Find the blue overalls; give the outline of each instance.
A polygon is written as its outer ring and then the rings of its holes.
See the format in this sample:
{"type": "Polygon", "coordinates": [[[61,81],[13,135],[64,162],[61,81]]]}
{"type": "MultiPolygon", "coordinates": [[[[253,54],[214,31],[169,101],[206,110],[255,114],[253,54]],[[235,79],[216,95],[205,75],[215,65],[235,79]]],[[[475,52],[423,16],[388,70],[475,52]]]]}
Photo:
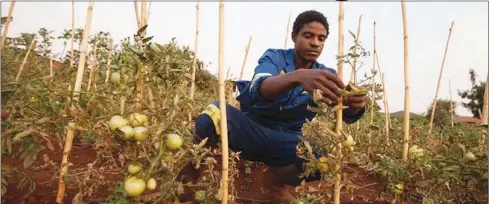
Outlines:
{"type": "MultiPolygon", "coordinates": [[[[260,97],[259,90],[262,81],[271,76],[275,76],[295,71],[294,49],[268,49],[258,61],[252,81],[238,81],[237,85],[239,92],[237,99],[240,103],[240,111],[227,103],[228,134],[229,146],[233,151],[241,151],[241,157],[247,160],[262,162],[269,166],[279,167],[291,164],[302,164],[303,160],[296,156],[296,147],[299,143],[303,125],[308,120],[312,120],[316,113],[307,110],[307,105],[317,107],[312,100],[312,96],[299,86],[282,94],[276,100],[268,101],[260,97]]],[[[202,139],[209,137],[210,140],[219,141],[220,129],[220,123],[219,100],[208,106],[195,121],[195,134],[202,139]]],[[[355,122],[363,116],[366,109],[362,109],[355,117],[343,117],[344,122],[350,124],[355,122]]],[[[312,65],[311,69],[322,69],[336,74],[335,70],[316,62],[312,65]]]]}

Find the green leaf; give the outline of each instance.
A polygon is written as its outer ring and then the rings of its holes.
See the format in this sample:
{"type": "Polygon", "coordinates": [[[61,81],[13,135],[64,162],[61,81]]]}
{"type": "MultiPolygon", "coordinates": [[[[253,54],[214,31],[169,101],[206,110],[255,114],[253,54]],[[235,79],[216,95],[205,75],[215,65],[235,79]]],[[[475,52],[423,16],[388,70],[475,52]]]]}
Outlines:
{"type": "Polygon", "coordinates": [[[142,41],[143,43],[147,43],[147,42],[151,41],[151,39],[155,36],[151,36],[151,37],[144,38],[142,41]]]}
{"type": "Polygon", "coordinates": [[[147,29],[148,25],[147,23],[146,25],[142,27],[137,31],[138,35],[139,35],[147,29]]]}

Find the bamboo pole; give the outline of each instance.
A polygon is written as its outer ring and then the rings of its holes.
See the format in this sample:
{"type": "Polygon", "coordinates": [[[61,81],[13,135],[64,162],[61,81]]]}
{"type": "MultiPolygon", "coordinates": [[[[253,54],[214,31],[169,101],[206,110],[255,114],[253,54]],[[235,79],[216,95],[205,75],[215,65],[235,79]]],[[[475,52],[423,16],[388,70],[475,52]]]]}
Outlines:
{"type": "Polygon", "coordinates": [[[72,145],[75,132],[75,123],[73,122],[69,122],[68,127],[68,129],[64,147],[63,152],[60,171],[59,174],[58,186],[58,190],[56,200],[56,204],[63,203],[64,193],[65,193],[66,185],[64,180],[64,176],[65,176],[68,170],[68,158],[72,148],[72,145]]]}
{"type": "Polygon", "coordinates": [[[108,53],[106,69],[106,76],[105,83],[109,83],[108,82],[111,72],[110,67],[111,63],[111,59],[113,47],[113,40],[112,37],[109,41],[108,49],[108,53]]]}
{"type": "Polygon", "coordinates": [[[488,71],[485,87],[483,104],[482,119],[482,125],[488,125],[488,101],[489,77],[489,73],[488,71]]]}
{"type": "Polygon", "coordinates": [[[450,78],[449,80],[449,88],[450,104],[450,112],[451,122],[451,126],[454,127],[454,116],[453,103],[452,98],[451,85],[450,78]]]}
{"type": "Polygon", "coordinates": [[[372,74],[373,72],[372,81],[372,95],[370,113],[370,124],[373,124],[374,113],[375,105],[375,90],[376,82],[375,84],[376,66],[376,59],[377,61],[376,54],[376,23],[374,20],[374,27],[373,25],[374,34],[373,38],[374,44],[374,50],[373,63],[372,74]]]}
{"type": "Polygon", "coordinates": [[[403,161],[407,161],[408,152],[410,136],[409,138],[409,131],[410,115],[409,104],[410,100],[409,95],[409,58],[408,35],[407,28],[408,30],[407,22],[407,18],[405,8],[405,1],[403,0],[401,2],[402,16],[403,24],[404,46],[404,71],[405,87],[404,110],[404,119],[403,123],[404,133],[404,139],[403,152],[402,157],[403,161]]]}
{"type": "MultiPolygon", "coordinates": [[[[146,73],[146,65],[141,62],[140,62],[138,66],[138,74],[136,90],[135,99],[135,107],[137,108],[141,108],[141,102],[144,96],[143,97],[144,87],[144,80],[146,73]]],[[[141,22],[139,29],[147,25],[147,4],[146,0],[141,1],[141,17],[140,24],[141,22]]],[[[141,39],[145,39],[144,38],[146,34],[146,30],[144,30],[141,34],[141,39]]],[[[139,41],[140,45],[140,51],[142,48],[142,40],[139,41]]]]}
{"type": "Polygon", "coordinates": [[[96,64],[96,58],[98,45],[98,41],[94,47],[93,45],[93,53],[91,57],[90,64],[90,73],[88,82],[87,87],[87,92],[89,92],[95,72],[96,67],[95,62],[96,64]]]}
{"type": "MultiPolygon", "coordinates": [[[[74,63],[74,44],[75,26],[75,11],[74,0],[72,2],[72,22],[71,39],[71,48],[70,65],[70,69],[71,69],[74,63]]],[[[71,82],[70,85],[71,87],[71,82]]],[[[70,89],[71,91],[71,88],[70,89]]]]}
{"type": "Polygon", "coordinates": [[[384,73],[381,73],[380,75],[381,77],[381,81],[383,89],[383,97],[384,105],[385,119],[385,123],[386,141],[387,145],[390,145],[389,136],[389,122],[390,118],[389,115],[387,108],[387,97],[385,84],[384,77],[384,73]]]}
{"type": "Polygon", "coordinates": [[[249,39],[245,52],[245,54],[241,69],[239,77],[239,80],[242,80],[242,78],[244,70],[246,64],[247,58],[249,51],[252,40],[252,35],[250,35],[249,39]]]}
{"type": "Polygon", "coordinates": [[[53,60],[51,56],[50,61],[50,77],[52,78],[54,74],[53,71],[53,60]]]}
{"type": "MultiPolygon", "coordinates": [[[[344,28],[344,6],[343,1],[339,1],[339,10],[338,21],[339,25],[338,32],[338,62],[337,73],[340,80],[343,80],[343,58],[344,52],[343,48],[344,44],[344,36],[343,32],[344,28]]],[[[341,179],[341,168],[342,154],[341,150],[343,145],[339,142],[336,151],[336,157],[338,160],[335,166],[334,170],[335,174],[334,193],[334,204],[340,204],[341,179]]],[[[336,125],[335,130],[338,136],[342,136],[343,114],[342,115],[343,109],[336,110],[336,125]]],[[[342,107],[342,101],[340,100],[338,105],[342,107]]]]}
{"type": "Polygon", "coordinates": [[[79,92],[81,91],[81,87],[82,83],[85,65],[87,48],[88,44],[88,36],[89,36],[92,17],[94,1],[92,0],[89,5],[87,11],[87,16],[84,30],[83,35],[82,45],[80,51],[80,56],[77,71],[76,79],[74,87],[73,99],[76,101],[80,100],[79,99],[79,92]]]}
{"type": "Polygon", "coordinates": [[[433,100],[431,114],[430,118],[429,129],[428,133],[430,133],[432,132],[434,117],[436,107],[437,103],[437,99],[439,91],[440,84],[442,76],[444,66],[450,40],[454,24],[454,21],[452,21],[449,29],[449,33],[448,38],[446,42],[446,45],[442,62],[438,79],[437,86],[434,99],[433,100]]]}
{"type": "Polygon", "coordinates": [[[287,26],[285,38],[284,49],[288,48],[287,47],[287,45],[290,29],[290,23],[291,15],[291,11],[289,11],[289,14],[287,26]]]}
{"type": "MultiPolygon", "coordinates": [[[[385,81],[383,83],[383,75],[384,74],[380,75],[381,80],[383,89],[384,97],[386,99],[385,102],[385,111],[387,112],[388,126],[391,127],[391,121],[389,108],[389,104],[387,98],[387,90],[385,86],[386,86],[385,81]]],[[[377,64],[377,68],[379,71],[379,73],[382,73],[379,60],[378,53],[377,51],[375,54],[377,64]]]]}
{"type": "Polygon", "coordinates": [[[20,67],[17,75],[15,79],[15,82],[16,80],[17,82],[20,77],[26,63],[29,55],[31,51],[32,50],[35,43],[36,42],[35,37],[34,37],[31,42],[29,46],[26,54],[22,63],[20,67]]]}
{"type": "Polygon", "coordinates": [[[358,24],[356,37],[355,42],[354,53],[354,57],[352,71],[350,77],[350,82],[354,84],[356,84],[357,79],[355,78],[357,77],[356,70],[357,72],[356,68],[358,56],[357,55],[357,49],[358,47],[361,30],[361,26],[362,18],[363,14],[359,16],[359,22],[358,24]]]}
{"type": "Polygon", "coordinates": [[[226,103],[224,73],[224,10],[224,5],[223,0],[219,0],[219,36],[218,53],[219,85],[219,99],[220,113],[221,118],[220,123],[221,129],[222,163],[222,178],[221,185],[222,204],[228,204],[228,170],[229,166],[228,143],[228,135],[227,118],[226,103]]]}
{"type": "Polygon", "coordinates": [[[2,33],[2,45],[1,49],[3,50],[5,44],[6,38],[8,31],[9,25],[11,21],[13,11],[15,4],[15,0],[12,0],[10,6],[7,18],[4,29],[2,33]]]}
{"type": "Polygon", "coordinates": [[[134,4],[136,19],[137,27],[138,29],[141,28],[141,21],[139,13],[138,3],[137,0],[134,0],[134,4]]]}
{"type": "MultiPolygon", "coordinates": [[[[195,79],[198,55],[198,43],[199,37],[198,39],[199,33],[199,29],[200,9],[200,2],[197,2],[196,9],[196,17],[195,44],[195,49],[193,58],[191,81],[190,97],[189,95],[190,100],[193,100],[194,98],[195,86],[195,79]]],[[[192,113],[189,113],[188,117],[188,121],[191,121],[192,119],[192,113]]]]}

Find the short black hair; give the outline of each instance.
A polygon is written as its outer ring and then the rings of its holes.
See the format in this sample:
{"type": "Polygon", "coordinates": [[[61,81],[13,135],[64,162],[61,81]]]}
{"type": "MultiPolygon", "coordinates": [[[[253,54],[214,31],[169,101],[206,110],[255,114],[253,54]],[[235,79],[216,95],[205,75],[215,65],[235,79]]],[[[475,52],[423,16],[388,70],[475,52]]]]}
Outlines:
{"type": "Polygon", "coordinates": [[[327,32],[326,34],[326,38],[327,38],[330,32],[329,31],[329,24],[325,16],[321,13],[317,11],[313,10],[309,10],[303,12],[298,15],[294,22],[293,27],[292,33],[294,34],[298,34],[300,30],[303,26],[312,22],[316,21],[322,24],[325,28],[327,32]]]}

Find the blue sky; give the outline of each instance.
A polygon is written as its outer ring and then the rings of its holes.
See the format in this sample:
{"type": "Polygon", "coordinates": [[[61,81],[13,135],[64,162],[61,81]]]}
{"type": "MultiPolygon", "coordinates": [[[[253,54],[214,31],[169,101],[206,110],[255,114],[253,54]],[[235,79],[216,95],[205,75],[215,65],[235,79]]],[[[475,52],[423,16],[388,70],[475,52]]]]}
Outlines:
{"type": "MultiPolygon", "coordinates": [[[[464,2],[406,2],[409,42],[410,68],[410,99],[412,112],[424,113],[434,97],[436,86],[451,19],[455,21],[440,88],[439,98],[449,99],[448,79],[451,79],[453,99],[460,102],[461,98],[457,94],[456,90],[470,88],[468,69],[475,68],[479,80],[484,80],[488,70],[488,10],[487,3],[464,2]]],[[[271,2],[251,3],[225,2],[225,69],[231,67],[230,74],[238,78],[249,36],[254,35],[244,73],[244,79],[250,79],[259,58],[267,48],[283,48],[289,11],[291,11],[291,23],[300,12],[311,9],[319,10],[328,18],[331,32],[319,61],[327,66],[336,68],[336,62],[338,31],[338,4],[334,2],[319,3],[315,2],[271,2]]],[[[404,105],[403,30],[402,25],[401,6],[399,2],[368,2],[362,3],[350,2],[345,4],[345,50],[353,44],[353,40],[346,30],[350,30],[356,33],[359,15],[363,14],[360,40],[368,50],[373,51],[373,22],[376,21],[377,49],[381,70],[385,73],[389,104],[391,112],[402,110],[404,105]]],[[[188,45],[194,49],[196,2],[152,2],[150,11],[148,35],[154,36],[153,40],[160,43],[168,43],[174,36],[180,45],[188,45]]],[[[36,32],[41,26],[55,31],[56,37],[65,29],[71,28],[71,2],[17,2],[13,13],[14,19],[9,28],[8,36],[18,35],[22,32],[36,32]]],[[[91,33],[102,31],[109,31],[116,42],[135,33],[136,25],[133,2],[96,2],[94,6],[91,33]]],[[[213,63],[206,68],[212,73],[217,73],[218,45],[218,2],[202,2],[200,11],[199,59],[213,63]]],[[[84,27],[88,2],[75,2],[75,28],[84,27]]],[[[361,71],[362,75],[372,67],[372,57],[364,59],[365,64],[361,71]]],[[[2,3],[2,17],[7,15],[10,3],[2,3]]],[[[344,66],[344,81],[349,80],[351,68],[344,66]]],[[[469,111],[460,106],[455,110],[462,115],[470,115],[469,111]]],[[[54,44],[54,53],[62,51],[62,41],[54,44]]],[[[289,37],[288,48],[294,46],[289,37]]]]}

